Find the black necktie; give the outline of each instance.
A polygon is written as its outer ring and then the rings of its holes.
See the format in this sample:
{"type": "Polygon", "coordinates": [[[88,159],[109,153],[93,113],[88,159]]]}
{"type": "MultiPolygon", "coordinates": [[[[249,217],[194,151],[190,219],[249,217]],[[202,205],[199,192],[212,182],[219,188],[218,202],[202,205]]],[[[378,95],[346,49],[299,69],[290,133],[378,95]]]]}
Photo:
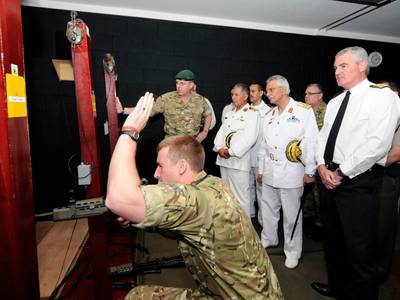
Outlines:
{"type": "Polygon", "coordinates": [[[339,109],[331,129],[328,137],[325,149],[324,156],[325,163],[328,164],[332,162],[334,153],[335,145],[338,134],[345,112],[349,99],[350,95],[350,91],[347,91],[346,95],[345,96],[339,109]]]}

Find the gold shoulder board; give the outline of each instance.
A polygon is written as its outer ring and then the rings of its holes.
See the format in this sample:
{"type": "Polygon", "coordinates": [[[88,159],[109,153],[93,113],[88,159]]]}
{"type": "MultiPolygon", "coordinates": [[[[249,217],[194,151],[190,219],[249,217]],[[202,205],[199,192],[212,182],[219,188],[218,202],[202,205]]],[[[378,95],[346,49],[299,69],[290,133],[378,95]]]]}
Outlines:
{"type": "Polygon", "coordinates": [[[310,109],[311,107],[312,106],[303,102],[297,101],[297,106],[301,107],[305,109],[310,109]]]}
{"type": "Polygon", "coordinates": [[[377,88],[382,89],[386,87],[390,87],[385,83],[380,83],[376,84],[370,85],[371,88],[377,88]]]}

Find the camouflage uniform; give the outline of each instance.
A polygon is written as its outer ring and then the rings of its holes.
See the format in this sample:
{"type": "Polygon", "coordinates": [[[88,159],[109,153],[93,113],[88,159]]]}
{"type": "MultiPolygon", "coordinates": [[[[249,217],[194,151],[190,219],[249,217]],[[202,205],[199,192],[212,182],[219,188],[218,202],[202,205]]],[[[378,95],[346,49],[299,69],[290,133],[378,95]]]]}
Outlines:
{"type": "Polygon", "coordinates": [[[283,299],[282,292],[270,261],[250,221],[226,184],[219,178],[212,176],[208,176],[202,171],[191,185],[175,185],[163,184],[143,186],[142,190],[144,194],[147,208],[144,222],[135,225],[140,228],[155,227],[166,229],[179,235],[179,247],[186,265],[199,287],[195,290],[155,286],[141,286],[134,288],[124,299],[283,299]]]}
{"type": "MultiPolygon", "coordinates": [[[[321,224],[320,205],[320,192],[318,187],[319,177],[317,172],[316,175],[316,183],[305,187],[303,198],[304,203],[303,208],[303,218],[312,218],[315,223],[321,224]]],[[[314,111],[317,124],[319,130],[322,128],[325,114],[327,105],[326,103],[322,101],[319,106],[315,113],[314,111]]]]}
{"type": "Polygon", "coordinates": [[[151,116],[160,113],[164,114],[165,124],[164,129],[166,136],[187,135],[194,137],[196,137],[200,130],[202,117],[208,116],[211,112],[210,108],[202,96],[196,93],[192,93],[191,97],[187,104],[183,103],[176,91],[172,91],[164,94],[157,98],[153,108],[151,116]]]}
{"type": "Polygon", "coordinates": [[[317,122],[318,129],[320,130],[322,128],[327,105],[326,103],[322,101],[319,106],[317,110],[313,113],[315,113],[315,117],[317,122]]]}

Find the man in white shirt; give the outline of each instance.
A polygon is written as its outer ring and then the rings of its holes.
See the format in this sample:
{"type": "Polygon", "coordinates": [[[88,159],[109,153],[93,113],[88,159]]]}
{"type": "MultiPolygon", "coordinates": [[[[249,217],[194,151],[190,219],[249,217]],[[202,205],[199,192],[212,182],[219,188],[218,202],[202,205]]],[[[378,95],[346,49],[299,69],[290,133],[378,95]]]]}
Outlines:
{"type": "Polygon", "coordinates": [[[261,238],[264,247],[278,246],[278,226],[281,206],[283,211],[284,249],[286,257],[285,266],[291,269],[297,267],[302,251],[302,216],[299,210],[302,196],[305,184],[314,182],[315,165],[315,148],[318,131],[316,120],[311,106],[302,102],[298,102],[289,97],[290,89],[287,79],[280,75],[275,75],[268,78],[266,90],[270,103],[277,105],[265,115],[262,128],[263,135],[259,153],[259,162],[258,179],[262,184],[262,192],[261,211],[263,228],[261,238]],[[289,149],[293,148],[289,146],[299,142],[300,146],[297,150],[298,154],[303,153],[301,157],[291,157],[289,149]]]}
{"type": "Polygon", "coordinates": [[[250,86],[250,105],[253,110],[259,112],[259,130],[256,143],[253,146],[250,151],[251,168],[250,169],[250,205],[251,203],[250,211],[251,217],[255,217],[256,210],[255,209],[255,203],[257,200],[258,212],[258,223],[262,226],[261,208],[260,210],[261,205],[262,185],[257,181],[258,167],[258,153],[262,138],[262,121],[263,123],[265,113],[268,111],[269,107],[262,99],[264,93],[262,84],[256,83],[252,83],[250,86]]]}
{"type": "Polygon", "coordinates": [[[325,233],[325,254],[329,285],[313,282],[312,287],[321,294],[342,299],[378,299],[378,284],[376,270],[377,231],[379,207],[376,195],[381,185],[383,170],[399,116],[394,93],[388,88],[381,88],[372,84],[367,78],[369,69],[367,52],[362,47],[350,47],[342,50],[336,55],[334,65],[336,79],[338,86],[343,87],[344,91],[332,99],[328,104],[323,127],[319,133],[317,145],[317,155],[318,171],[324,186],[321,192],[321,204],[325,233]]]}
{"type": "Polygon", "coordinates": [[[214,140],[214,151],[218,153],[216,164],[220,166],[221,178],[228,184],[236,195],[248,216],[250,216],[250,191],[249,182],[250,160],[250,149],[256,142],[258,131],[258,113],[253,110],[247,102],[249,95],[249,90],[247,85],[242,83],[236,83],[231,91],[232,105],[231,110],[227,109],[223,115],[223,120],[214,140]]]}

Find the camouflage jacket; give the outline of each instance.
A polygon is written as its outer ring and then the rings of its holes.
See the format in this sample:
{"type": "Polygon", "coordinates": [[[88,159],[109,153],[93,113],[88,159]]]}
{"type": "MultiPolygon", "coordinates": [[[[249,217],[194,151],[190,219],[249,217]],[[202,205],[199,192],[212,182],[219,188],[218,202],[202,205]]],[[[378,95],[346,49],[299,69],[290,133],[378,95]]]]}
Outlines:
{"type": "Polygon", "coordinates": [[[322,128],[327,105],[324,101],[322,101],[319,106],[317,110],[313,113],[315,113],[315,117],[317,122],[318,129],[320,130],[322,128]]]}
{"type": "MultiPolygon", "coordinates": [[[[140,228],[149,227],[155,227],[173,232],[179,236],[179,247],[188,269],[192,274],[199,288],[191,294],[202,299],[284,299],[276,276],[271,263],[250,220],[229,188],[221,179],[201,172],[192,184],[184,185],[172,185],[168,184],[148,185],[142,187],[146,203],[146,215],[144,221],[136,226],[140,228]]],[[[184,299],[192,299],[186,295],[184,299]]]]}
{"type": "Polygon", "coordinates": [[[196,137],[200,130],[202,117],[212,114],[210,108],[202,96],[196,93],[192,93],[190,100],[186,104],[182,102],[176,91],[172,91],[164,94],[157,98],[152,111],[152,116],[161,112],[164,116],[165,122],[164,129],[166,136],[185,135],[189,135],[193,137],[196,137]]]}

